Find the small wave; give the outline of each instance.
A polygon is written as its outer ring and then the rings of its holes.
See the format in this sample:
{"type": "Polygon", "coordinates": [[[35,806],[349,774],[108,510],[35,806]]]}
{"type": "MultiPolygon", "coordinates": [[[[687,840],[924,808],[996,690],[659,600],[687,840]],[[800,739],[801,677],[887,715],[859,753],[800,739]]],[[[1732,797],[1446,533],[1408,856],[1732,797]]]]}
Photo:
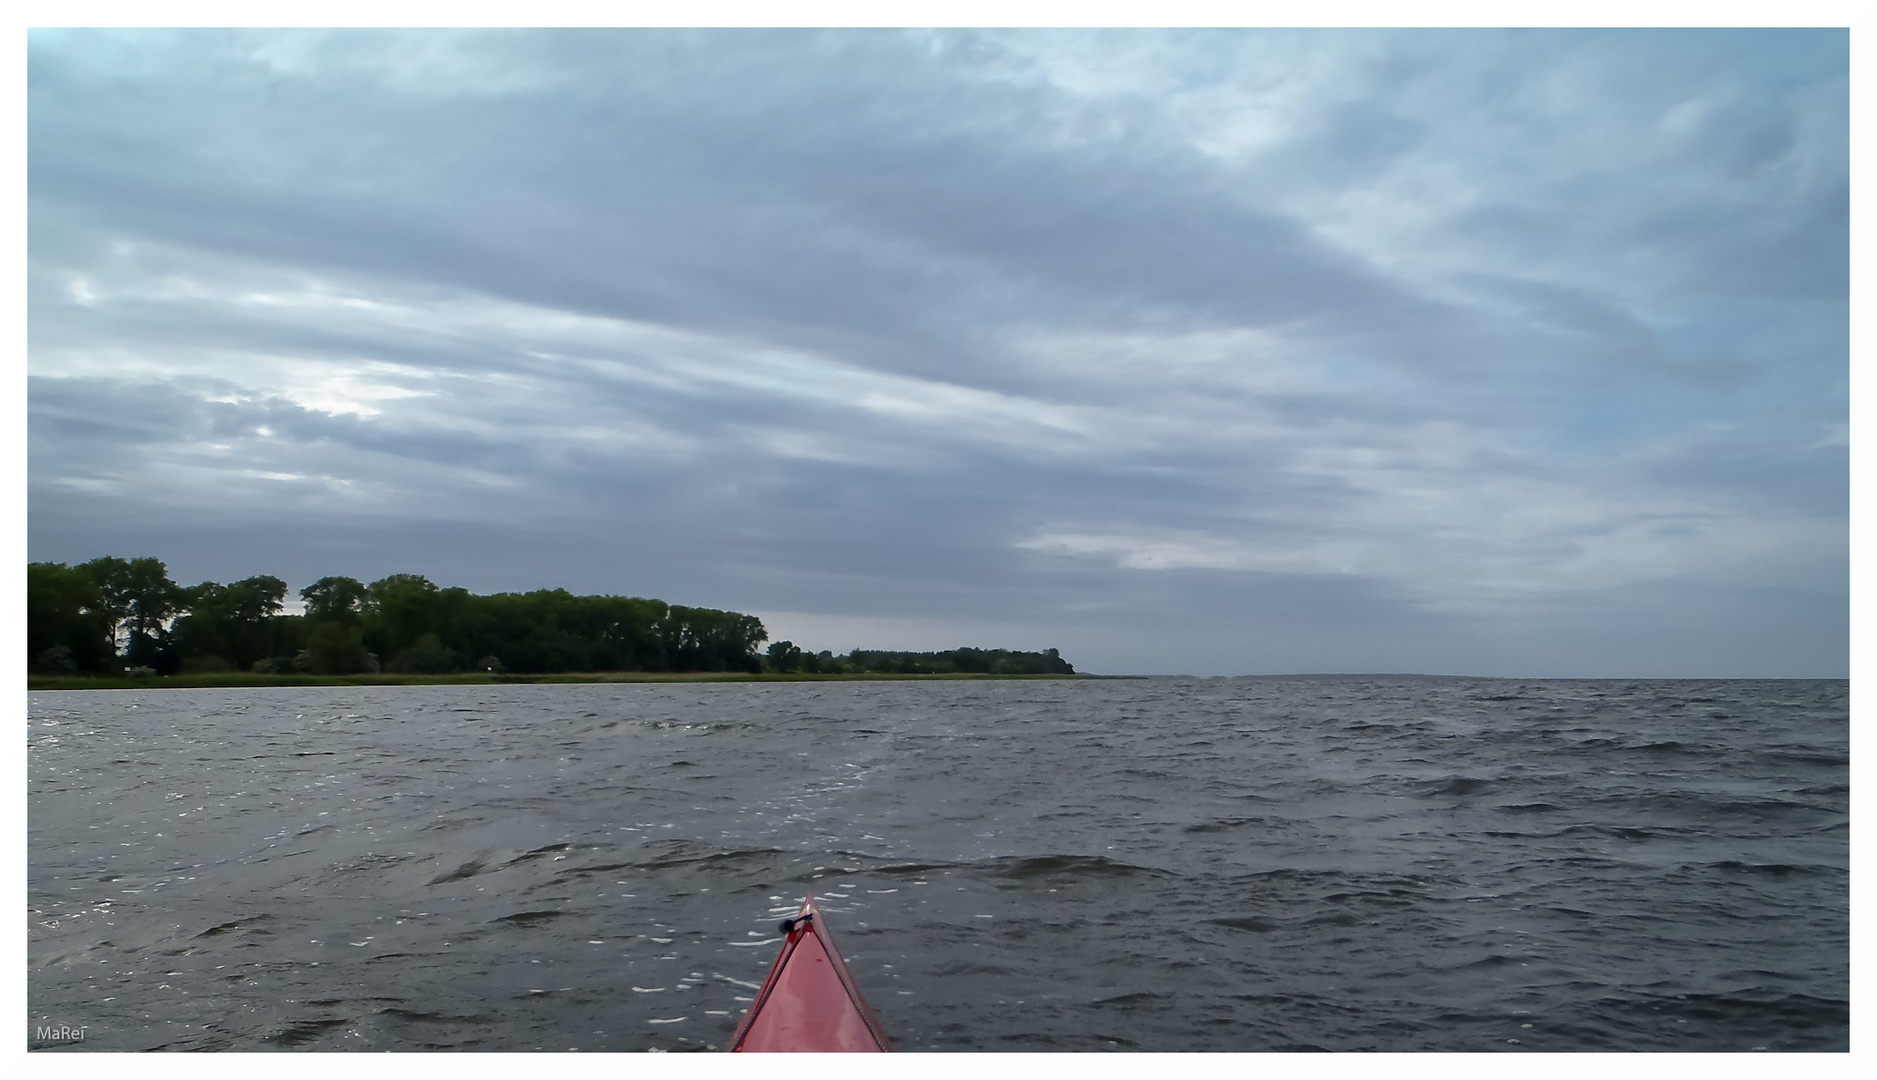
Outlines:
{"type": "Polygon", "coordinates": [[[458,1024],[487,1024],[491,1018],[481,1015],[453,1015],[442,1013],[418,1011],[399,1007],[391,1007],[379,1010],[379,1015],[411,1023],[458,1024]]]}
{"type": "Polygon", "coordinates": [[[1468,777],[1456,777],[1441,781],[1431,781],[1422,785],[1427,795],[1470,796],[1495,791],[1498,785],[1494,781],[1468,777]]]}
{"type": "Polygon", "coordinates": [[[1205,920],[1209,923],[1239,930],[1255,933],[1268,933],[1273,931],[1277,928],[1277,924],[1269,920],[1261,918],[1248,916],[1244,917],[1230,917],[1205,920]]]}
{"type": "Polygon", "coordinates": [[[428,885],[438,885],[466,879],[477,875],[486,872],[487,865],[483,860],[473,859],[458,865],[455,869],[439,874],[427,882],[428,885]]]}
{"type": "Polygon", "coordinates": [[[1778,760],[1802,764],[1832,767],[1847,767],[1849,763],[1848,756],[1831,753],[1822,753],[1808,748],[1790,749],[1775,748],[1766,752],[1764,756],[1778,760]]]}
{"type": "Polygon", "coordinates": [[[950,869],[958,865],[953,863],[931,862],[890,863],[876,868],[876,872],[884,874],[903,875],[921,875],[934,870],[950,869]]]}
{"type": "Polygon", "coordinates": [[[1706,865],[1711,869],[1736,873],[1743,873],[1773,877],[1786,877],[1796,874],[1811,874],[1838,869],[1807,865],[1800,865],[1781,863],[1760,864],[1734,860],[1725,860],[1706,865]]]}
{"type": "Polygon", "coordinates": [[[519,912],[499,917],[490,921],[495,922],[506,922],[521,925],[530,925],[551,920],[560,917],[567,913],[557,910],[536,910],[519,912]]]}
{"type": "Polygon", "coordinates": [[[1217,833],[1248,826],[1260,826],[1268,824],[1268,819],[1261,817],[1244,817],[1223,819],[1195,824],[1184,827],[1182,831],[1191,834],[1217,833]]]}
{"type": "Polygon", "coordinates": [[[1281,868],[1228,878],[1233,886],[1263,894],[1294,896],[1300,893],[1322,893],[1322,898],[1333,901],[1344,901],[1355,898],[1406,899],[1425,899],[1429,878],[1392,874],[1364,874],[1335,870],[1281,868]]]}
{"type": "Polygon", "coordinates": [[[1078,876],[1108,878],[1147,874],[1167,877],[1167,872],[1098,856],[1074,855],[1047,855],[1022,858],[1006,858],[990,860],[976,865],[996,875],[1020,880],[1043,877],[1074,877],[1078,876]]]}
{"type": "Polygon", "coordinates": [[[1104,1007],[1123,1006],[1132,1007],[1150,1005],[1166,1006],[1173,1003],[1173,997],[1167,994],[1139,991],[1096,1000],[1089,1002],[1090,1007],[1104,1007]]]}
{"type": "Polygon", "coordinates": [[[1845,1048],[1842,1038],[1850,1030],[1848,1001],[1796,993],[1788,994],[1767,992],[1757,989],[1734,993],[1612,998],[1599,1002],[1603,1011],[1622,1014],[1632,1024],[1640,1014],[1702,1021],[1707,1024],[1722,1025],[1740,1037],[1776,1041],[1787,1045],[1779,1048],[1845,1048]],[[1817,1047],[1819,1028],[1836,1046],[1817,1047]]]}
{"type": "Polygon", "coordinates": [[[930,974],[936,977],[951,977],[969,975],[986,975],[1004,977],[1011,977],[1016,973],[1009,967],[987,963],[967,961],[958,961],[930,968],[930,974]]]}
{"type": "Polygon", "coordinates": [[[563,853],[570,850],[571,845],[567,843],[555,843],[527,851],[509,860],[507,865],[514,865],[543,857],[550,854],[563,853]]]}
{"type": "Polygon", "coordinates": [[[739,867],[752,862],[788,861],[797,858],[799,854],[772,848],[726,848],[703,841],[684,839],[673,839],[653,842],[645,846],[652,852],[651,857],[629,864],[625,868],[658,871],[686,868],[716,869],[722,867],[739,867]]]}
{"type": "Polygon", "coordinates": [[[1621,809],[1626,812],[1610,815],[1626,817],[1664,812],[1689,815],[1700,821],[1711,821],[1717,818],[1743,818],[1751,820],[1761,820],[1798,814],[1816,814],[1819,808],[1807,803],[1777,798],[1726,798],[1695,791],[1670,791],[1639,795],[1625,795],[1596,800],[1594,804],[1621,809]]]}
{"type": "Polygon", "coordinates": [[[279,1031],[264,1037],[263,1041],[285,1047],[301,1046],[316,1040],[333,1028],[344,1026],[348,1021],[344,1019],[320,1019],[295,1022],[279,1031]]]}
{"type": "Polygon", "coordinates": [[[1638,842],[1656,838],[1657,832],[1629,826],[1616,826],[1590,823],[1567,826],[1554,833],[1544,834],[1548,837],[1557,837],[1587,835],[1604,836],[1632,842],[1638,842]]]}
{"type": "Polygon", "coordinates": [[[313,874],[313,880],[343,882],[349,887],[366,887],[357,879],[394,870],[410,863],[420,863],[428,861],[426,857],[411,855],[388,855],[370,853],[331,864],[313,874]]]}
{"type": "Polygon", "coordinates": [[[1633,748],[1640,752],[1656,754],[1696,754],[1710,752],[1708,747],[1670,740],[1637,746],[1633,748]]]}
{"type": "Polygon", "coordinates": [[[247,918],[225,922],[211,927],[196,935],[198,939],[211,938],[233,933],[269,934],[270,932],[257,925],[269,921],[270,917],[266,915],[257,915],[247,918]]]}

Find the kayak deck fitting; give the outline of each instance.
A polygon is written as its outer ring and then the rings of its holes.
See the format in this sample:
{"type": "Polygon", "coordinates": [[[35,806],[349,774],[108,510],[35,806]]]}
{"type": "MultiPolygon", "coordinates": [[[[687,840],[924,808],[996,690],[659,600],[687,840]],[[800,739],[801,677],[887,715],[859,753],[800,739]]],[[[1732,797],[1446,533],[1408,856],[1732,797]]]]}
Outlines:
{"type": "Polygon", "coordinates": [[[727,1048],[728,1052],[888,1052],[892,1046],[851,976],[811,897],[805,898],[799,915],[780,923],[787,940],[727,1048]]]}

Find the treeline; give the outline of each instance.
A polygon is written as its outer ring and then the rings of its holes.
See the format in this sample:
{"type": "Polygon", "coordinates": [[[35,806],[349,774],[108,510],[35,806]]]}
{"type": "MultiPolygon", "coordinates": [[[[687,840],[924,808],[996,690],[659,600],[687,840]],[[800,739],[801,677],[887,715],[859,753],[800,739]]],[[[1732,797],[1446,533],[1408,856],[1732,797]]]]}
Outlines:
{"type": "Polygon", "coordinates": [[[418,574],[396,574],[367,584],[348,577],[326,577],[300,590],[304,615],[284,614],[288,584],[270,575],[184,586],[174,583],[160,559],[104,557],[80,564],[28,563],[28,670],[43,675],[118,674],[301,673],[328,675],[383,673],[748,672],[819,674],[1074,674],[1055,648],[1041,653],[967,648],[926,653],[854,649],[849,654],[807,653],[785,640],[756,652],[769,635],[756,616],[629,597],[572,595],[563,589],[475,596],[463,588],[441,588],[418,574]]]}
{"type": "Polygon", "coordinates": [[[941,652],[902,652],[855,649],[848,654],[837,656],[829,652],[807,653],[786,640],[771,644],[765,657],[765,668],[771,671],[816,674],[878,673],[883,674],[949,674],[958,673],[1014,675],[1074,674],[1074,667],[1061,658],[1057,649],[1051,648],[1041,653],[967,648],[941,652]]]}
{"type": "Polygon", "coordinates": [[[368,584],[346,577],[326,577],[299,591],[306,613],[284,615],[287,583],[268,574],[226,584],[211,581],[184,587],[171,580],[161,560],[102,558],[76,565],[31,562],[28,568],[28,658],[31,671],[42,674],[167,674],[236,671],[315,674],[501,672],[532,673],[622,671],[761,671],[757,647],[769,637],[758,618],[740,613],[667,604],[661,600],[611,596],[575,596],[562,589],[477,596],[461,588],[440,588],[419,574],[396,574],[368,584]]]}

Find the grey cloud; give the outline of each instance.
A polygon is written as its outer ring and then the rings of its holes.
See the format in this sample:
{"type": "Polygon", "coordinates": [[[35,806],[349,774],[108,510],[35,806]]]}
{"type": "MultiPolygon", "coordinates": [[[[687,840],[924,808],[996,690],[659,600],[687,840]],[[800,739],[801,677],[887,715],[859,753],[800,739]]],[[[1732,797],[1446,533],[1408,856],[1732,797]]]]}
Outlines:
{"type": "Polygon", "coordinates": [[[1778,671],[1832,671],[1842,660],[1843,527],[1846,207],[1843,35],[587,32],[131,34],[34,34],[29,71],[31,546],[34,558],[166,548],[186,574],[294,574],[419,572],[482,590],[559,585],[758,610],[1056,626],[1096,670],[1413,669],[1541,673],[1621,668],[1623,626],[1653,624],[1663,672],[1693,671],[1717,632],[1675,612],[1697,593],[1713,626],[1779,612],[1778,671]]]}
{"type": "MultiPolygon", "coordinates": [[[[1238,324],[1323,316],[1329,295],[1345,320],[1374,309],[1404,315],[1415,305],[1282,218],[1239,208],[1194,151],[1151,138],[1136,146],[1039,148],[1020,120],[928,131],[919,108],[939,72],[875,62],[812,81],[792,50],[755,51],[696,97],[683,96],[721,49],[683,53],[673,79],[599,69],[600,100],[519,100],[487,113],[484,104],[313,99],[299,128],[329,133],[323,160],[342,170],[243,182],[250,159],[265,163],[284,136],[258,135],[258,119],[232,124],[242,142],[208,131],[195,149],[114,146],[122,130],[90,140],[83,155],[35,154],[36,186],[140,216],[136,224],[185,242],[447,280],[520,299],[790,338],[929,373],[957,366],[973,316],[1008,320],[1025,307],[1079,308],[1082,318],[1124,318],[1144,304],[1238,324]],[[362,176],[373,155],[350,153],[334,136],[354,129],[348,111],[367,111],[401,135],[388,160],[422,162],[362,176]]],[[[959,106],[966,116],[1022,114],[1028,95],[978,86],[959,106]]],[[[99,103],[133,116],[148,106],[141,100],[99,103]]]]}

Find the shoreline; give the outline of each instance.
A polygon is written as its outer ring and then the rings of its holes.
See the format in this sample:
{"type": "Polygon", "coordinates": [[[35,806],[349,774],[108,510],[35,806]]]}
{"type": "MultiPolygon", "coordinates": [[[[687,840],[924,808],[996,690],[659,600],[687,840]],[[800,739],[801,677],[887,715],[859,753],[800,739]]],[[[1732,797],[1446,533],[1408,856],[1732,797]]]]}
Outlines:
{"type": "Polygon", "coordinates": [[[1123,678],[1127,676],[1037,674],[942,673],[926,674],[868,673],[806,674],[802,673],[694,672],[583,672],[532,674],[502,674],[476,673],[446,674],[264,675],[231,672],[165,676],[27,676],[27,691],[296,687],[311,686],[494,685],[602,683],[894,681],[973,680],[1063,680],[1123,678]]]}

